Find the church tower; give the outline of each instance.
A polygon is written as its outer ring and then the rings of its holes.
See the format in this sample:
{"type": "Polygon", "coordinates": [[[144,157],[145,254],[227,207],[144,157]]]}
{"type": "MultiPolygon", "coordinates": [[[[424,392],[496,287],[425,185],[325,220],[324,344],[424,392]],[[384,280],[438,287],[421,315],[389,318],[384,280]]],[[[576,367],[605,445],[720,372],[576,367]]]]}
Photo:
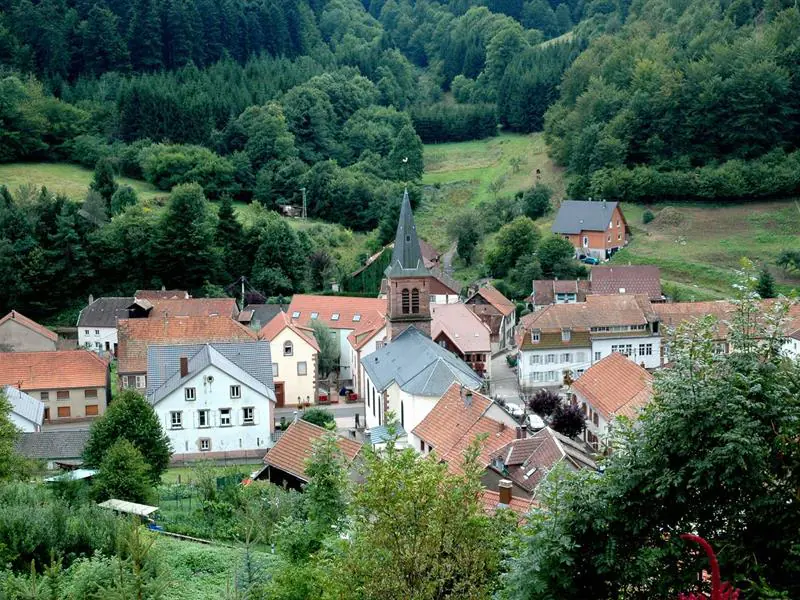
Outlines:
{"type": "Polygon", "coordinates": [[[393,339],[411,325],[427,336],[431,336],[430,290],[431,274],[424,265],[407,189],[404,194],[391,262],[385,271],[388,281],[388,340],[393,339]]]}

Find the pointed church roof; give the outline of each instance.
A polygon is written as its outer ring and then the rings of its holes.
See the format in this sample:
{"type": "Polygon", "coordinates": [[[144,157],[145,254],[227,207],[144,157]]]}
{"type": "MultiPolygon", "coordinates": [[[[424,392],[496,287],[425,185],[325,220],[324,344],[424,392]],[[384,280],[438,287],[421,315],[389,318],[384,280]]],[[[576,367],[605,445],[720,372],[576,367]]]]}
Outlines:
{"type": "Polygon", "coordinates": [[[425,267],[416,230],[407,188],[403,197],[400,215],[391,262],[385,272],[388,277],[402,277],[425,276],[431,275],[429,270],[425,267]]]}

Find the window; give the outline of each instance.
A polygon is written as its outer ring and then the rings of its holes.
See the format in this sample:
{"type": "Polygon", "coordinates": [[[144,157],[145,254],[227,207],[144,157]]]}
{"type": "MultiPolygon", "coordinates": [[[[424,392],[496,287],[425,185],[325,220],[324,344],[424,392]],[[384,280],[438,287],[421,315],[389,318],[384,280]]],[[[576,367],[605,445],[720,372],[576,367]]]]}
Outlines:
{"type": "Polygon", "coordinates": [[[58,400],[69,400],[70,398],[70,391],[68,390],[60,390],[58,391],[57,392],[57,396],[56,396],[58,400]]]}
{"type": "Polygon", "coordinates": [[[99,336],[100,335],[100,331],[97,329],[94,330],[95,336],[99,336]]]}
{"type": "Polygon", "coordinates": [[[182,412],[178,411],[171,411],[170,414],[170,423],[171,429],[182,429],[182,412]]]}
{"type": "Polygon", "coordinates": [[[85,390],[84,391],[84,395],[86,399],[96,399],[97,397],[97,389],[87,389],[85,390]]]}
{"type": "Polygon", "coordinates": [[[69,406],[61,406],[57,408],[57,414],[58,418],[69,418],[71,415],[71,410],[69,406]]]}
{"type": "Polygon", "coordinates": [[[236,399],[241,398],[241,387],[238,385],[231,385],[230,388],[230,396],[232,399],[236,399]]]}
{"type": "Polygon", "coordinates": [[[185,400],[188,401],[192,401],[196,400],[196,388],[190,387],[192,388],[185,388],[184,393],[185,391],[185,400]]]}
{"type": "Polygon", "coordinates": [[[352,322],[359,322],[361,319],[361,315],[357,313],[357,314],[354,315],[352,320],[354,321],[352,322]]]}
{"type": "Polygon", "coordinates": [[[89,329],[85,329],[85,335],[88,335],[86,336],[90,335],[90,331],[89,329]]]}
{"type": "Polygon", "coordinates": [[[85,415],[88,416],[97,416],[99,413],[98,409],[98,405],[94,404],[95,405],[86,405],[85,408],[85,415]]]}
{"type": "Polygon", "coordinates": [[[410,314],[410,293],[408,289],[403,289],[401,294],[402,306],[402,314],[410,314]]]}
{"type": "Polygon", "coordinates": [[[633,353],[633,348],[631,344],[620,344],[618,345],[614,344],[611,348],[611,352],[618,352],[626,356],[631,356],[633,353]]]}
{"type": "Polygon", "coordinates": [[[377,350],[381,349],[385,346],[385,342],[383,341],[377,341],[376,344],[376,348],[377,350]]]}
{"type": "Polygon", "coordinates": [[[49,399],[49,392],[40,392],[40,400],[43,401],[48,401],[49,399]]]}
{"type": "Polygon", "coordinates": [[[594,360],[597,361],[601,360],[602,354],[601,352],[595,352],[594,355],[594,360]]]}
{"type": "Polygon", "coordinates": [[[541,382],[542,380],[543,373],[539,372],[534,372],[532,375],[532,380],[535,382],[541,382]]]}
{"type": "Polygon", "coordinates": [[[95,342],[95,346],[97,350],[102,350],[102,344],[99,342],[95,342]]]}
{"type": "Polygon", "coordinates": [[[210,438],[200,438],[199,443],[199,448],[201,452],[208,451],[212,450],[211,449],[211,442],[210,438]]]}
{"type": "Polygon", "coordinates": [[[413,288],[411,294],[411,312],[414,314],[418,314],[420,311],[420,296],[418,288],[413,288]]]}
{"type": "Polygon", "coordinates": [[[372,404],[373,416],[374,418],[376,414],[375,411],[375,389],[373,386],[372,391],[372,404]]]}
{"type": "Polygon", "coordinates": [[[652,356],[653,350],[653,343],[648,343],[646,344],[639,344],[639,356],[652,356]]]}
{"type": "Polygon", "coordinates": [[[254,407],[244,407],[242,410],[243,424],[254,424],[254,407]]]}
{"type": "Polygon", "coordinates": [[[549,364],[557,362],[556,361],[556,355],[554,354],[546,354],[545,364],[549,364]]]}
{"type": "Polygon", "coordinates": [[[621,223],[619,219],[617,219],[617,227],[619,228],[621,225],[621,223]]]}
{"type": "Polygon", "coordinates": [[[301,313],[299,312],[301,311],[294,311],[292,314],[292,318],[295,319],[299,318],[301,313]]]}
{"type": "Polygon", "coordinates": [[[555,381],[556,377],[556,371],[550,371],[546,372],[546,381],[555,381]]]}
{"type": "Polygon", "coordinates": [[[569,329],[562,329],[562,341],[569,342],[571,339],[571,330],[569,329]]]}
{"type": "Polygon", "coordinates": [[[127,389],[128,388],[130,387],[129,383],[129,379],[128,376],[122,376],[122,387],[127,389]]]}
{"type": "Polygon", "coordinates": [[[424,452],[425,448],[425,442],[422,440],[420,440],[420,451],[423,452],[424,452]]]}
{"type": "Polygon", "coordinates": [[[299,376],[303,376],[307,375],[307,363],[304,361],[302,361],[297,363],[297,375],[299,376]]]}
{"type": "Polygon", "coordinates": [[[135,381],[137,389],[138,388],[145,388],[146,386],[146,376],[144,375],[137,375],[135,381]]]}
{"type": "Polygon", "coordinates": [[[231,408],[224,408],[220,410],[220,426],[231,426],[231,408]]]}
{"type": "Polygon", "coordinates": [[[44,410],[43,420],[48,421],[50,420],[50,411],[49,407],[45,407],[44,410]]]}
{"type": "Polygon", "coordinates": [[[312,312],[311,315],[311,319],[314,320],[318,319],[319,314],[317,313],[319,312],[312,312]]]}
{"type": "Polygon", "coordinates": [[[572,354],[570,353],[563,353],[561,357],[561,362],[564,363],[571,363],[572,361],[572,354]]]}
{"type": "Polygon", "coordinates": [[[540,340],[540,332],[539,330],[535,330],[531,332],[531,339],[533,343],[538,343],[540,340]]]}
{"type": "Polygon", "coordinates": [[[286,341],[283,345],[283,355],[286,356],[293,356],[293,343],[290,341],[286,341]]]}
{"type": "Polygon", "coordinates": [[[203,410],[198,410],[198,426],[202,428],[209,427],[210,425],[210,411],[207,409],[203,410]]]}
{"type": "Polygon", "coordinates": [[[334,321],[338,321],[340,316],[340,314],[338,313],[333,313],[331,317],[331,320],[334,321]]]}
{"type": "Polygon", "coordinates": [[[621,239],[621,234],[618,234],[617,237],[618,241],[622,240],[621,239]]]}
{"type": "Polygon", "coordinates": [[[404,427],[404,404],[401,400],[401,409],[400,413],[401,419],[401,427],[404,427]]]}
{"type": "Polygon", "coordinates": [[[542,356],[537,354],[532,354],[531,356],[530,354],[529,364],[532,365],[537,365],[542,363],[542,356]]]}
{"type": "Polygon", "coordinates": [[[577,369],[577,376],[580,377],[585,371],[585,369],[577,369]]]}
{"type": "Polygon", "coordinates": [[[272,363],[272,373],[273,377],[278,377],[279,375],[279,367],[278,363],[272,363]]]}
{"type": "Polygon", "coordinates": [[[588,236],[584,236],[583,239],[583,245],[584,247],[588,247],[589,243],[589,239],[588,236]]]}
{"type": "Polygon", "coordinates": [[[607,240],[609,242],[611,242],[611,235],[608,235],[607,240]]]}
{"type": "Polygon", "coordinates": [[[595,426],[599,426],[599,420],[598,413],[595,412],[593,416],[593,422],[595,426]]]}

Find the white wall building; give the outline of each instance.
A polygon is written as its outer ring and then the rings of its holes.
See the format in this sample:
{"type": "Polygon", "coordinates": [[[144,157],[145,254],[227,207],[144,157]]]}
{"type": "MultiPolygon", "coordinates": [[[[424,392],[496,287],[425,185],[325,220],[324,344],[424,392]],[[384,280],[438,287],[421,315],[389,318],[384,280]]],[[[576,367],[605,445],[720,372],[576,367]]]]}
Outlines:
{"type": "Polygon", "coordinates": [[[216,458],[225,456],[240,457],[263,455],[272,444],[275,396],[271,384],[271,362],[268,342],[244,344],[208,344],[201,346],[171,346],[151,347],[148,352],[148,384],[154,386],[148,390],[148,398],[172,443],[175,459],[187,458],[187,455],[205,455],[216,458]],[[151,360],[160,364],[150,367],[151,360]],[[162,368],[165,362],[169,365],[167,369],[162,368]]]}
{"type": "Polygon", "coordinates": [[[11,410],[9,416],[11,422],[21,431],[27,433],[41,431],[44,415],[45,406],[43,402],[34,398],[28,394],[12,386],[6,386],[3,388],[7,399],[11,405],[11,410]]]}
{"type": "Polygon", "coordinates": [[[317,375],[317,360],[319,348],[312,330],[291,324],[287,313],[280,312],[260,330],[259,337],[270,342],[273,381],[277,407],[290,406],[298,406],[301,402],[316,403],[318,394],[317,375]]]}
{"type": "Polygon", "coordinates": [[[83,309],[79,315],[77,323],[79,347],[85,348],[99,353],[106,352],[116,355],[118,344],[118,338],[117,319],[127,319],[129,315],[128,307],[136,300],[132,297],[109,297],[94,299],[90,296],[88,305],[83,309]]]}

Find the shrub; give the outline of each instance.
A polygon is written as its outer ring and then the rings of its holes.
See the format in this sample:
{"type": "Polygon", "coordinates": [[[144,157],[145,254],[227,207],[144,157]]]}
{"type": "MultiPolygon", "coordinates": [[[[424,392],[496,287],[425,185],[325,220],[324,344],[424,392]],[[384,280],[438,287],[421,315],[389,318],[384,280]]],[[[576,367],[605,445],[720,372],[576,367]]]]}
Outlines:
{"type": "Polygon", "coordinates": [[[552,415],[561,405],[561,399],[557,394],[549,390],[543,389],[536,392],[533,397],[528,400],[528,407],[536,414],[543,417],[552,415]]]}
{"type": "Polygon", "coordinates": [[[302,415],[302,419],[306,421],[324,428],[328,426],[328,424],[335,424],[335,419],[333,413],[323,408],[311,408],[302,415]]]}
{"type": "Polygon", "coordinates": [[[643,224],[648,224],[653,221],[655,217],[652,211],[648,210],[645,210],[642,217],[643,224]]]}
{"type": "Polygon", "coordinates": [[[142,150],[139,155],[139,162],[146,180],[162,190],[171,190],[174,186],[184,183],[199,183],[208,197],[217,197],[233,188],[236,170],[233,164],[226,158],[221,157],[210,150],[199,146],[156,144],[142,150]]]}
{"type": "Polygon", "coordinates": [[[585,417],[579,406],[566,406],[560,403],[552,415],[550,423],[551,428],[561,434],[571,438],[576,437],[582,433],[585,428],[585,417]]]}

